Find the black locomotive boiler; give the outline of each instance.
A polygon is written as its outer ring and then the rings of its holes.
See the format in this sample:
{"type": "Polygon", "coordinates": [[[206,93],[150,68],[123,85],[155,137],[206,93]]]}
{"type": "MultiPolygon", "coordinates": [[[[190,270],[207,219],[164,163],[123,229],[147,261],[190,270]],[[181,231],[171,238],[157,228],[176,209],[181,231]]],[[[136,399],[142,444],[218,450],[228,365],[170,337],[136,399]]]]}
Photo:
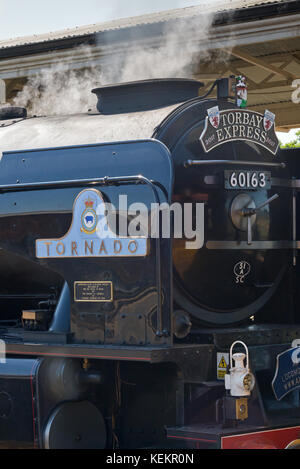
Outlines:
{"type": "Polygon", "coordinates": [[[0,376],[0,441],[5,445],[51,448],[93,448],[260,447],[281,448],[298,444],[300,408],[297,368],[298,339],[300,334],[297,259],[297,229],[298,151],[281,151],[275,132],[275,116],[267,110],[265,115],[236,105],[233,78],[216,81],[217,97],[200,96],[202,84],[193,80],[154,80],[104,87],[93,90],[98,99],[97,110],[81,115],[27,118],[25,109],[0,108],[0,202],[1,351],[0,376]],[[182,229],[183,235],[177,237],[175,215],[168,218],[171,236],[153,236],[141,227],[135,236],[127,230],[134,217],[127,207],[143,203],[150,222],[153,206],[192,207],[189,230],[182,229]],[[234,347],[246,347],[246,354],[233,354],[234,347]],[[107,204],[116,208],[113,218],[107,204]]]}

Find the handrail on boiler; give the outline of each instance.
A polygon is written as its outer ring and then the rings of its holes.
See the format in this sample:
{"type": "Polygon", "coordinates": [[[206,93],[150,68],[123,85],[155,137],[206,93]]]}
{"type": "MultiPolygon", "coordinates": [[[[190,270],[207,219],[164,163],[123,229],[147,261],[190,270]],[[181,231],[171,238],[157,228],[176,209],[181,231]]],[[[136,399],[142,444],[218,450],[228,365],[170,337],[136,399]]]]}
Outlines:
{"type": "Polygon", "coordinates": [[[251,166],[251,167],[255,166],[270,167],[279,168],[283,169],[286,168],[286,164],[282,162],[267,162],[247,161],[225,160],[188,160],[184,162],[184,167],[187,168],[193,166],[197,166],[218,165],[241,166],[251,166]]]}

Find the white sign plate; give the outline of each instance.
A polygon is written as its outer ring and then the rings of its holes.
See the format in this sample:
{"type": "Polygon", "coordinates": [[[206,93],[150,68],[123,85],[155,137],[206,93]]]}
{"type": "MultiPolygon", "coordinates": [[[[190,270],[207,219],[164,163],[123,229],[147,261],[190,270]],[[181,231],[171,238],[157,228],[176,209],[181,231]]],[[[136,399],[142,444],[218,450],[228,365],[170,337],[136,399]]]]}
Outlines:
{"type": "Polygon", "coordinates": [[[59,239],[41,239],[36,241],[36,258],[84,258],[92,257],[96,258],[111,257],[145,257],[148,253],[148,239],[141,237],[118,237],[110,228],[107,221],[105,203],[100,192],[94,189],[89,189],[81,192],[76,199],[73,208],[73,217],[70,229],[65,236],[59,239]]]}

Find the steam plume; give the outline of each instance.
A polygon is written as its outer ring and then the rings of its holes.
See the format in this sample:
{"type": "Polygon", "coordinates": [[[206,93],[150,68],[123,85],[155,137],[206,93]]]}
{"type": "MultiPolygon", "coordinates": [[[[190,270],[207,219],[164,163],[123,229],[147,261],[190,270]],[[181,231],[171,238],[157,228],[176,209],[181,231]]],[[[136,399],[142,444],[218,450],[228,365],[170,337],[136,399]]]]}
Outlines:
{"type": "MultiPolygon", "coordinates": [[[[208,49],[209,37],[214,17],[213,12],[179,20],[171,20],[167,21],[158,38],[150,46],[148,40],[142,36],[144,27],[138,29],[139,33],[134,32],[128,43],[123,45],[123,52],[114,54],[114,50],[108,58],[109,63],[100,67],[98,62],[93,59],[96,46],[83,49],[84,53],[90,61],[90,67],[84,70],[66,70],[65,65],[59,63],[30,78],[24,88],[17,96],[14,101],[15,105],[27,107],[32,115],[64,115],[85,112],[96,104],[96,98],[91,93],[91,89],[101,85],[146,79],[159,78],[194,77],[194,66],[201,61],[202,65],[211,59],[211,55],[208,49]]],[[[224,61],[224,55],[220,54],[213,60],[224,61]]]]}

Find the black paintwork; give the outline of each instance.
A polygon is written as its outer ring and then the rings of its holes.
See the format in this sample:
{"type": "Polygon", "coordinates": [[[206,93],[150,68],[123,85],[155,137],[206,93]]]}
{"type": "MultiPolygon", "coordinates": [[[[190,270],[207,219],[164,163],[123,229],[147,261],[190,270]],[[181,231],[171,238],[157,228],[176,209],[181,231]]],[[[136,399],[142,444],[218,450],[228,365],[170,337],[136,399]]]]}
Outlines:
{"type": "MultiPolygon", "coordinates": [[[[173,200],[182,203],[205,202],[205,243],[212,241],[247,241],[247,233],[239,231],[234,227],[230,218],[231,203],[239,193],[248,194],[254,199],[257,206],[275,193],[280,195],[280,199],[259,213],[253,234],[254,241],[279,240],[292,240],[292,190],[273,186],[269,191],[264,190],[248,191],[231,191],[225,189],[224,172],[233,167],[229,165],[193,166],[184,169],[186,160],[224,160],[251,161],[253,170],[260,168],[254,163],[274,161],[273,155],[262,147],[242,141],[227,143],[206,154],[199,140],[204,127],[207,109],[218,105],[220,110],[235,108],[233,104],[225,101],[203,100],[195,100],[176,109],[155,132],[154,137],[165,143],[172,153],[175,171],[175,181],[173,200]]],[[[179,306],[193,314],[196,318],[209,323],[220,324],[228,324],[241,321],[250,316],[256,314],[273,295],[275,287],[282,278],[283,269],[291,263],[291,251],[281,250],[265,251],[229,250],[211,250],[206,247],[200,250],[187,252],[183,242],[175,239],[173,243],[173,254],[175,285],[175,299],[179,306]],[[234,267],[241,260],[248,261],[251,266],[251,274],[243,286],[235,284],[234,267]],[[264,285],[274,285],[273,289],[261,287],[264,285]]],[[[288,170],[273,168],[271,176],[288,180],[290,178],[288,170]]],[[[247,171],[247,165],[241,166],[237,169],[247,171]]],[[[276,161],[282,161],[283,156],[277,155],[276,161]]]]}
{"type": "MultiPolygon", "coordinates": [[[[157,141],[140,142],[110,145],[99,145],[5,154],[2,161],[2,170],[0,181],[3,203],[9,207],[9,217],[0,217],[1,244],[8,256],[12,253],[26,259],[23,263],[23,269],[28,269],[28,278],[36,277],[37,289],[41,291],[50,285],[47,279],[39,276],[34,262],[57,274],[56,280],[52,274],[51,283],[59,290],[62,286],[62,278],[68,283],[71,293],[71,312],[70,331],[74,336],[74,341],[78,343],[105,344],[129,344],[133,345],[164,344],[172,342],[171,321],[171,247],[170,240],[162,240],[160,256],[163,261],[161,270],[163,298],[162,329],[169,332],[163,337],[157,336],[156,332],[158,327],[156,285],[157,287],[156,256],[157,247],[155,239],[149,240],[149,254],[146,258],[98,259],[94,258],[74,259],[51,259],[37,260],[35,250],[35,240],[40,239],[57,239],[65,235],[70,227],[72,219],[71,213],[74,201],[81,190],[75,182],[71,188],[49,190],[43,183],[55,182],[73,180],[110,177],[135,176],[140,174],[155,182],[160,203],[170,201],[173,182],[172,163],[167,149],[157,141]],[[73,297],[74,283],[78,281],[109,281],[113,282],[114,303],[76,303],[73,297]],[[6,193],[2,183],[14,184],[17,177],[19,184],[12,193],[6,193]],[[28,191],[27,183],[41,184],[28,191]]],[[[134,202],[141,202],[150,208],[151,204],[156,202],[149,187],[142,185],[137,185],[134,180],[132,184],[92,185],[100,190],[105,200],[118,208],[119,204],[118,195],[127,194],[129,206],[134,202]]],[[[14,284],[14,288],[24,289],[24,286],[14,284]]]]}
{"type": "MultiPolygon", "coordinates": [[[[299,418],[299,393],[293,393],[282,403],[276,402],[271,390],[277,355],[291,346],[291,341],[300,336],[297,287],[299,272],[292,267],[292,250],[211,251],[205,246],[201,251],[184,254],[179,240],[160,240],[160,260],[162,296],[162,324],[165,334],[157,335],[159,318],[157,304],[157,243],[151,239],[149,255],[143,259],[98,259],[94,258],[37,260],[34,249],[35,239],[61,238],[71,226],[73,201],[85,187],[97,187],[107,201],[117,204],[118,195],[126,192],[129,204],[141,200],[149,207],[153,200],[151,186],[132,181],[117,183],[116,178],[141,175],[154,182],[160,202],[206,202],[205,241],[247,240],[246,233],[237,233],[229,218],[230,203],[237,192],[226,190],[223,177],[227,164],[185,168],[184,161],[201,159],[251,161],[255,169],[260,161],[271,162],[275,158],[260,147],[243,142],[227,143],[206,156],[199,141],[207,109],[217,104],[223,109],[233,107],[230,103],[195,99],[175,110],[155,131],[156,140],[5,153],[0,163],[0,271],[2,288],[0,292],[1,320],[0,338],[5,340],[9,359],[7,365],[2,368],[1,385],[16,407],[13,424],[18,423],[19,442],[44,447],[48,425],[63,402],[90,402],[97,407],[95,426],[107,422],[100,438],[107,438],[107,447],[112,448],[118,440],[120,448],[177,446],[173,440],[166,437],[175,436],[182,449],[187,438],[204,435],[217,447],[222,430],[216,423],[216,402],[225,395],[224,384],[216,381],[217,352],[227,353],[233,341],[244,339],[250,348],[251,367],[257,378],[257,386],[249,405],[250,421],[225,431],[246,433],[249,429],[298,424],[299,418]],[[73,283],[78,280],[101,281],[112,280],[116,298],[113,303],[75,303],[73,296],[73,283]],[[173,301],[172,263],[174,261],[176,302],[193,318],[191,333],[183,340],[174,341],[172,327],[173,301]],[[48,309],[54,314],[49,331],[24,331],[20,325],[21,310],[26,309],[48,309]],[[237,287],[232,281],[233,266],[242,257],[253,265],[252,275],[244,287],[237,287]],[[255,321],[239,326],[238,322],[245,318],[255,313],[255,321]],[[15,378],[24,385],[20,394],[15,386],[15,378]],[[236,322],[235,328],[224,328],[227,322],[236,322]],[[106,177],[115,178],[113,183],[102,179],[106,177]],[[214,328],[202,324],[214,322],[214,328]]],[[[271,168],[273,184],[271,190],[250,192],[258,204],[278,192],[280,199],[260,214],[252,237],[257,241],[290,241],[292,237],[292,190],[274,183],[278,178],[288,183],[291,177],[299,175],[298,151],[279,154],[275,161],[287,161],[287,169],[271,168]]],[[[0,415],[1,440],[12,441],[15,437],[11,427],[4,429],[5,417],[0,415]]],[[[84,432],[90,427],[85,422],[82,428],[84,432]]]]}
{"type": "Polygon", "coordinates": [[[9,441],[12,446],[21,448],[34,447],[36,440],[35,415],[35,406],[34,399],[36,395],[36,383],[35,379],[39,364],[39,359],[8,359],[5,363],[1,362],[0,369],[0,444],[9,441]]]}

